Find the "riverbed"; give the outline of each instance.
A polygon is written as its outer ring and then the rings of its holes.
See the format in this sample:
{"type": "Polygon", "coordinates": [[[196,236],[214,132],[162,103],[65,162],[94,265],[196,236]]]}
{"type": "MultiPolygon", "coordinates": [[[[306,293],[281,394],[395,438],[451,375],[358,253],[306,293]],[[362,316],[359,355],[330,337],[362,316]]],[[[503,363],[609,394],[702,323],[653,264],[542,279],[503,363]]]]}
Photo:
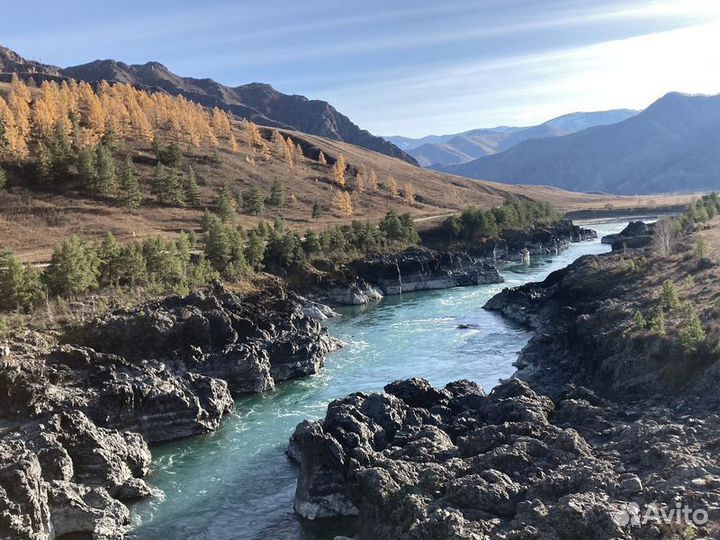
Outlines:
{"type": "MultiPolygon", "coordinates": [[[[339,532],[330,524],[303,523],[291,511],[298,470],[283,454],[289,437],[300,420],[322,418],[329,401],[357,391],[372,392],[397,379],[419,376],[438,386],[462,378],[474,380],[488,391],[501,379],[514,373],[512,363],[530,336],[528,332],[481,308],[484,303],[503,288],[544,279],[549,273],[567,265],[582,255],[603,253],[610,250],[598,240],[574,244],[558,256],[532,258],[530,265],[512,264],[500,268],[506,283],[408,294],[389,298],[368,306],[339,309],[339,317],[326,321],[330,334],[346,342],[345,347],[329,356],[324,370],[316,376],[281,384],[275,392],[237,399],[234,412],[216,433],[153,447],[154,472],[149,481],[166,495],[133,506],[134,536],[141,539],[184,540],[188,538],[214,540],[236,539],[315,540],[331,538],[339,532]]],[[[601,235],[619,232],[628,222],[618,221],[589,225],[601,235]]]]}

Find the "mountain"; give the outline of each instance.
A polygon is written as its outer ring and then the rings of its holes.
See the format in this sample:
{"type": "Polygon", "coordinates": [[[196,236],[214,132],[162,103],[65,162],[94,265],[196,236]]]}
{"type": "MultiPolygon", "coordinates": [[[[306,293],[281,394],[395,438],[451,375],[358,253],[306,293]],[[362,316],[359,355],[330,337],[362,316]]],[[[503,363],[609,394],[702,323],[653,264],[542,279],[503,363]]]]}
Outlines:
{"type": "Polygon", "coordinates": [[[576,191],[599,191],[620,194],[641,194],[716,190],[720,185],[720,95],[710,96],[669,93],[635,116],[616,124],[593,127],[562,137],[527,140],[505,151],[458,165],[443,166],[438,169],[464,176],[511,183],[545,184],[576,191]]]}
{"type": "Polygon", "coordinates": [[[280,93],[268,84],[254,83],[233,87],[223,85],[211,79],[197,79],[176,75],[159,62],[150,62],[140,65],[130,65],[112,60],[97,60],[86,64],[64,68],[59,68],[27,60],[9,49],[0,47],[0,72],[46,75],[52,77],[61,76],[94,83],[101,80],[121,82],[151,89],[159,89],[175,95],[181,95],[207,106],[215,106],[232,112],[237,116],[250,119],[262,125],[299,131],[353,144],[416,164],[415,160],[395,145],[360,128],[326,101],[311,100],[303,96],[280,93]]]}
{"type": "Polygon", "coordinates": [[[540,125],[527,127],[503,127],[476,129],[453,135],[427,136],[420,139],[412,139],[401,137],[386,137],[391,141],[413,156],[421,166],[435,168],[441,165],[448,165],[464,163],[474,159],[504,151],[521,142],[534,138],[564,136],[591,127],[617,123],[637,114],[636,110],[619,109],[607,111],[570,113],[547,121],[540,125]]]}

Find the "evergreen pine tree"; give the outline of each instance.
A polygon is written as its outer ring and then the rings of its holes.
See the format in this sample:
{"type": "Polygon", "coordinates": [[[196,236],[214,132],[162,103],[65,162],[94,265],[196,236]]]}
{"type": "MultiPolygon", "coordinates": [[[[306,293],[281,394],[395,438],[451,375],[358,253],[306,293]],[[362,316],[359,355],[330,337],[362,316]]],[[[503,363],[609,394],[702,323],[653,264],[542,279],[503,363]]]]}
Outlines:
{"type": "Polygon", "coordinates": [[[249,265],[254,269],[258,270],[262,268],[265,252],[265,243],[259,233],[255,231],[251,231],[245,251],[245,257],[249,265]]]}
{"type": "Polygon", "coordinates": [[[115,194],[117,190],[117,175],[115,161],[110,148],[100,143],[96,149],[95,163],[97,174],[96,192],[100,194],[107,196],[115,194]]]}
{"type": "Polygon", "coordinates": [[[231,245],[227,230],[225,226],[217,216],[211,216],[208,223],[205,240],[205,256],[210,262],[214,269],[222,273],[225,271],[231,259],[231,245]]]}
{"type": "Polygon", "coordinates": [[[260,189],[256,186],[254,186],[247,191],[243,193],[243,208],[245,212],[255,215],[261,215],[264,211],[264,199],[260,189]]]}
{"type": "Polygon", "coordinates": [[[276,179],[273,184],[271,189],[270,196],[268,200],[268,204],[272,206],[279,207],[284,205],[285,199],[285,186],[281,181],[276,179]]]}
{"type": "Polygon", "coordinates": [[[0,189],[4,188],[6,186],[7,182],[7,176],[5,171],[1,166],[0,168],[0,189]]]}
{"type": "Polygon", "coordinates": [[[217,213],[224,223],[229,223],[234,221],[236,209],[235,202],[224,184],[220,190],[217,205],[217,213]]]}
{"type": "Polygon", "coordinates": [[[0,254],[0,311],[8,311],[12,310],[29,311],[42,299],[44,292],[39,272],[30,266],[26,267],[10,254],[0,254]]]}
{"type": "Polygon", "coordinates": [[[322,214],[322,208],[319,202],[315,201],[313,205],[312,212],[312,217],[315,221],[319,220],[322,214]]]}
{"type": "Polygon", "coordinates": [[[99,268],[99,274],[98,281],[100,286],[114,286],[118,285],[120,280],[119,267],[119,259],[121,255],[121,246],[112,233],[108,233],[103,240],[98,248],[99,268]]]}
{"type": "Polygon", "coordinates": [[[198,208],[201,204],[201,196],[194,169],[189,165],[188,174],[185,181],[184,191],[185,199],[192,208],[198,208]]]}
{"type": "Polygon", "coordinates": [[[97,255],[93,246],[77,237],[73,237],[63,242],[59,247],[54,250],[50,263],[43,274],[43,278],[51,294],[58,295],[69,295],[82,293],[98,286],[99,262],[97,255]]]}
{"type": "Polygon", "coordinates": [[[89,191],[95,191],[98,181],[98,176],[96,167],[95,152],[90,148],[84,148],[78,153],[77,164],[78,173],[82,186],[89,191]]]}
{"type": "Polygon", "coordinates": [[[136,210],[142,204],[142,196],[136,170],[133,162],[130,156],[127,156],[124,162],[121,176],[120,185],[122,200],[125,207],[129,212],[136,210]]]}

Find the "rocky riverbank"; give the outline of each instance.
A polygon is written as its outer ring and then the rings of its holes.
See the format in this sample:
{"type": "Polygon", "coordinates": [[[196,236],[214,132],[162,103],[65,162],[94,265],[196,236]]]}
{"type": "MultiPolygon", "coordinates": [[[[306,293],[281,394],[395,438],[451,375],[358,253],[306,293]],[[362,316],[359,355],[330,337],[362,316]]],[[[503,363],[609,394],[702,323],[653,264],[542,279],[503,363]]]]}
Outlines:
{"type": "Polygon", "coordinates": [[[291,269],[288,278],[290,285],[301,293],[321,302],[334,305],[356,305],[378,300],[385,296],[417,291],[440,289],[503,282],[495,266],[498,262],[518,261],[531,256],[556,254],[568,248],[571,242],[591,240],[598,236],[594,230],[582,228],[568,221],[561,221],[552,226],[518,231],[505,231],[499,239],[485,242],[460,251],[450,251],[425,248],[412,248],[400,253],[388,255],[377,255],[336,266],[329,262],[312,267],[308,265],[297,266],[291,269]]]}
{"type": "Polygon", "coordinates": [[[86,534],[95,538],[122,539],[129,515],[123,501],[149,496],[153,492],[144,479],[151,468],[148,444],[213,431],[233,405],[233,395],[272,390],[277,382],[316,373],[323,365],[325,354],[338,346],[317,321],[307,316],[304,300],[278,285],[242,297],[220,288],[208,293],[197,292],[185,298],[173,297],[125,311],[119,311],[75,329],[51,333],[23,332],[0,348],[0,539],[51,540],[70,533],[86,534]]]}
{"type": "Polygon", "coordinates": [[[642,250],[585,259],[550,275],[545,281],[503,291],[486,305],[536,333],[519,357],[517,377],[496,387],[489,396],[474,384],[463,380],[435,389],[422,379],[394,382],[375,394],[354,394],[331,403],[323,421],[300,423],[290,442],[288,454],[302,465],[294,509],[303,517],[358,516],[358,538],[433,539],[485,538],[571,540],[711,538],[720,534],[720,460],[716,449],[720,434],[719,399],[716,392],[720,363],[714,343],[716,333],[713,284],[719,278],[716,268],[698,267],[685,251],[664,260],[642,250]],[[658,303],[658,290],[665,279],[683,283],[677,308],[666,312],[666,326],[660,334],[639,323],[637,313],[653,314],[658,303]],[[691,305],[696,309],[709,337],[689,350],[681,339],[691,305]]]}

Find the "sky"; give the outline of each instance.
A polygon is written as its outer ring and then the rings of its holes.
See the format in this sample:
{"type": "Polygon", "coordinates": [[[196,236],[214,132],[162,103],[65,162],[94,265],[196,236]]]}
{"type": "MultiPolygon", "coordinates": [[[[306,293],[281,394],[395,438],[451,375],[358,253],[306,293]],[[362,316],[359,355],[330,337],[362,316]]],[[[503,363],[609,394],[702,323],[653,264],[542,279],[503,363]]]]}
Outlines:
{"type": "Polygon", "coordinates": [[[77,0],[36,0],[4,6],[0,26],[0,44],[15,50],[24,57],[64,67],[107,57],[133,64],[157,60],[179,75],[213,79],[232,86],[253,82],[266,82],[283,92],[327,100],[356,123],[376,134],[417,137],[501,125],[533,125],[564,113],[622,108],[642,108],[669,91],[720,94],[720,0],[432,0],[277,0],[269,1],[125,0],[121,2],[77,0]]]}

